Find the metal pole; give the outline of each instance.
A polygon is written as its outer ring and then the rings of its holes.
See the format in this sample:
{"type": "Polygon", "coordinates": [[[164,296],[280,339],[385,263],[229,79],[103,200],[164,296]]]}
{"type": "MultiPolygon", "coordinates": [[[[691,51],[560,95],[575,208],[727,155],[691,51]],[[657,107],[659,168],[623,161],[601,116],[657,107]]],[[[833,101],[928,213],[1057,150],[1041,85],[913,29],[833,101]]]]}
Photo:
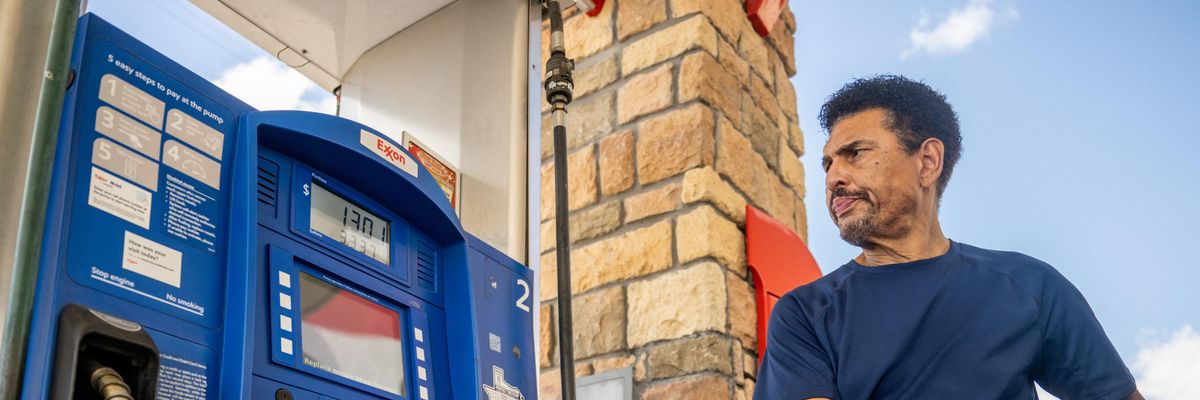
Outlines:
{"type": "Polygon", "coordinates": [[[566,139],[566,107],[572,99],[573,81],[571,76],[574,62],[566,57],[564,40],[562,15],[559,0],[548,0],[545,14],[550,21],[550,56],[547,61],[545,86],[548,103],[552,105],[553,142],[555,171],[554,182],[555,187],[556,255],[557,263],[560,376],[563,400],[572,400],[576,399],[573,341],[572,303],[569,229],[568,174],[566,139]]]}
{"type": "Polygon", "coordinates": [[[7,318],[4,324],[3,351],[0,355],[0,398],[13,399],[19,394],[30,327],[45,219],[50,189],[51,173],[64,97],[66,93],[71,50],[82,0],[58,0],[56,7],[35,123],[32,135],[28,168],[25,182],[13,264],[13,276],[9,291],[7,318]]]}

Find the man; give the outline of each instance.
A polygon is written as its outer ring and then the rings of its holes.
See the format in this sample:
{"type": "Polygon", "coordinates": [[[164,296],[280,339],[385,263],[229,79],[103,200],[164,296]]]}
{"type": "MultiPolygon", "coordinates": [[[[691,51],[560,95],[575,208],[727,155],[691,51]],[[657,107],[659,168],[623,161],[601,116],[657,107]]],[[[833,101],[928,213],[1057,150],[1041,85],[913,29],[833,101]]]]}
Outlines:
{"type": "Polygon", "coordinates": [[[1023,254],[982,249],[946,239],[937,217],[940,199],[962,150],[957,117],[944,96],[922,83],[899,76],[880,76],[851,82],[830,97],[821,110],[820,121],[830,135],[823,151],[827,207],[843,239],[863,250],[855,259],[816,281],[787,293],[774,307],[754,398],[758,400],[796,399],[1035,399],[1034,382],[1064,399],[1141,399],[1134,381],[1080,292],[1051,266],[1023,254]]]}

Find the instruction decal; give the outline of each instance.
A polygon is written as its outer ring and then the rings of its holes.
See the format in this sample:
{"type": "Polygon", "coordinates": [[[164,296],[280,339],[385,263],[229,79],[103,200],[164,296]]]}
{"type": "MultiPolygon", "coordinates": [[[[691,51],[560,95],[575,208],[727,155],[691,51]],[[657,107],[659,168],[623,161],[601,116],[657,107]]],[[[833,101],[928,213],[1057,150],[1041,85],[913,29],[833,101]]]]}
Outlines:
{"type": "Polygon", "coordinates": [[[145,229],[149,229],[151,214],[152,193],[101,169],[93,166],[91,170],[88,200],[89,205],[141,227],[145,229]]]}
{"type": "Polygon", "coordinates": [[[182,263],[182,252],[126,231],[125,236],[122,261],[122,268],[179,288],[181,285],[182,263]]]}

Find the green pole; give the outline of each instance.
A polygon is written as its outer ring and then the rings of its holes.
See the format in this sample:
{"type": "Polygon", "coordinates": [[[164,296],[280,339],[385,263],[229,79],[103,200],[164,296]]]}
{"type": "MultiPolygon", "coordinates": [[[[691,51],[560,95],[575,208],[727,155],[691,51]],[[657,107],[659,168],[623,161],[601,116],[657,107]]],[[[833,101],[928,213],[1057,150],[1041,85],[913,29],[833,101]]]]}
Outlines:
{"type": "Polygon", "coordinates": [[[19,396],[33,306],[44,227],[44,223],[49,197],[52,167],[64,97],[67,87],[68,71],[81,0],[59,0],[56,6],[37,112],[31,141],[29,162],[23,194],[13,265],[13,269],[2,346],[4,350],[0,355],[0,399],[15,399],[19,396]]]}

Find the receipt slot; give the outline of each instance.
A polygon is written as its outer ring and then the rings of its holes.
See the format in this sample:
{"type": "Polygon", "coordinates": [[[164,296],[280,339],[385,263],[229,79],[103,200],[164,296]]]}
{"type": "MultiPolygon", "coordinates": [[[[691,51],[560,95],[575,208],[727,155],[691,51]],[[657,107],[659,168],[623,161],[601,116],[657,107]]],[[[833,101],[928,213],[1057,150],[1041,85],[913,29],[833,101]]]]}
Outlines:
{"type": "Polygon", "coordinates": [[[123,392],[136,399],[524,399],[536,397],[530,271],[465,231],[428,171],[392,139],[364,125],[329,115],[299,112],[258,112],[95,16],[80,19],[72,63],[76,76],[67,93],[58,144],[21,399],[87,399],[123,392]]]}

